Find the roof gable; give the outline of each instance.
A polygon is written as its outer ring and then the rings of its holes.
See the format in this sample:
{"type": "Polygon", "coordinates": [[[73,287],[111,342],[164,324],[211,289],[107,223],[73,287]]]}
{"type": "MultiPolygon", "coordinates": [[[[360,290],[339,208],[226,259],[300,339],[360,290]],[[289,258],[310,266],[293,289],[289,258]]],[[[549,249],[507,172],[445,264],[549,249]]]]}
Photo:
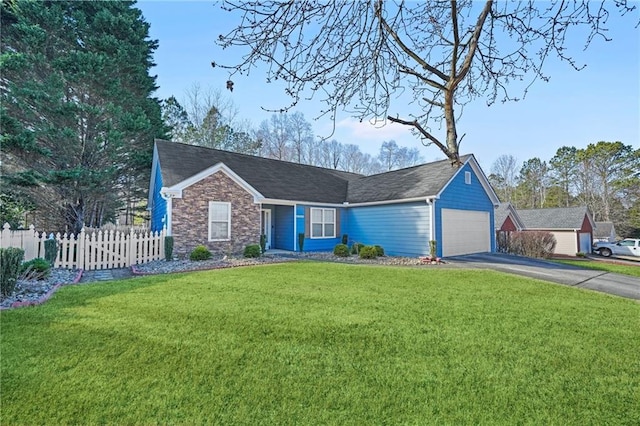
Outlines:
{"type": "MultiPolygon", "coordinates": [[[[464,167],[455,167],[451,165],[450,160],[443,160],[411,167],[363,177],[349,182],[347,198],[348,203],[359,203],[376,202],[407,199],[438,197],[461,170],[464,167]]],[[[470,154],[461,157],[461,163],[470,165],[491,200],[497,204],[498,200],[486,177],[477,163],[474,156],[470,154]]]]}
{"type": "Polygon", "coordinates": [[[216,173],[220,172],[225,174],[233,181],[254,197],[255,201],[265,197],[243,179],[230,169],[224,163],[218,163],[178,183],[170,188],[164,187],[160,190],[164,197],[165,196],[180,198],[182,197],[182,190],[216,173]]]}
{"type": "Polygon", "coordinates": [[[517,211],[512,204],[507,202],[508,203],[501,203],[495,208],[494,215],[494,221],[495,229],[498,230],[500,229],[508,217],[511,217],[515,227],[519,230],[523,229],[524,225],[517,211]]]}

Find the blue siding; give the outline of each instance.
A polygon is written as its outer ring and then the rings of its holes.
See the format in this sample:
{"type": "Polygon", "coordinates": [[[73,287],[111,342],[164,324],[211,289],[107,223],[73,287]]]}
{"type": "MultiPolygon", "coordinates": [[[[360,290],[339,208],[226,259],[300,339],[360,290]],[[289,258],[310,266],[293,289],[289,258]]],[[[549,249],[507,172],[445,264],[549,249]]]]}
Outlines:
{"type": "Polygon", "coordinates": [[[293,228],[294,222],[294,206],[275,206],[272,210],[272,220],[275,225],[272,231],[272,247],[285,250],[294,250],[294,238],[293,234],[294,232],[293,228]]]}
{"type": "MultiPolygon", "coordinates": [[[[305,238],[304,247],[304,251],[332,251],[336,244],[340,243],[342,238],[342,234],[346,232],[347,212],[341,208],[336,208],[337,212],[340,216],[340,225],[335,238],[305,238]]],[[[296,221],[297,233],[303,233],[305,230],[305,207],[321,207],[323,206],[307,205],[296,205],[296,221]]],[[[295,246],[297,252],[299,249],[298,240],[296,235],[295,246]]]]}
{"type": "MultiPolygon", "coordinates": [[[[465,210],[488,211],[490,216],[489,218],[491,245],[491,251],[495,251],[494,212],[494,207],[490,198],[482,186],[477,176],[469,164],[466,164],[444,190],[440,197],[436,202],[435,220],[436,224],[436,241],[442,242],[442,227],[441,214],[443,208],[465,210]],[[465,171],[471,172],[471,184],[465,184],[465,171]]],[[[438,256],[442,256],[442,244],[438,243],[438,256]]]]}
{"type": "Polygon", "coordinates": [[[386,254],[398,256],[418,256],[427,254],[430,228],[430,208],[425,202],[420,202],[361,207],[353,207],[348,210],[348,229],[344,230],[349,234],[349,241],[356,241],[368,245],[381,245],[385,250],[386,254]]]}
{"type": "Polygon", "coordinates": [[[156,171],[154,178],[154,192],[152,200],[151,217],[151,231],[161,231],[167,224],[165,223],[167,211],[167,201],[161,197],[160,192],[163,185],[159,164],[157,164],[156,171]]]}

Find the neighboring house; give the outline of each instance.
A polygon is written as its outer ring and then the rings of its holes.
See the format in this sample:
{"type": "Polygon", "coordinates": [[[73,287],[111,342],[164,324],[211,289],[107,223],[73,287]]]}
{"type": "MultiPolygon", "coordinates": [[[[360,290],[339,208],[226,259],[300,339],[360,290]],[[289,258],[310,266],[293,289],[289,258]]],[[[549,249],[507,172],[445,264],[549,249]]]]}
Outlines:
{"type": "Polygon", "coordinates": [[[617,237],[614,225],[612,222],[595,222],[595,227],[593,233],[593,242],[615,242],[617,237]]]}
{"type": "Polygon", "coordinates": [[[495,251],[494,208],[498,203],[497,197],[472,154],[461,157],[462,167],[454,167],[446,160],[369,176],[159,140],[155,141],[149,197],[152,231],[167,227],[167,234],[174,236],[174,253],[184,255],[201,243],[216,253],[239,253],[246,245],[259,243],[261,233],[266,236],[267,248],[300,251],[298,235],[303,234],[305,251],[330,250],[347,234],[349,242],[381,245],[389,255],[416,256],[429,254],[429,240],[437,240],[437,257],[470,253],[495,251]]]}
{"type": "Polygon", "coordinates": [[[508,252],[511,238],[511,233],[517,231],[523,230],[524,226],[515,208],[512,204],[507,202],[499,204],[495,209],[494,214],[494,224],[496,235],[496,251],[501,252],[508,252]]]}
{"type": "Polygon", "coordinates": [[[496,232],[509,232],[520,231],[525,227],[521,220],[516,209],[512,204],[507,202],[508,203],[501,203],[495,208],[494,219],[495,228],[496,232]]]}
{"type": "Polygon", "coordinates": [[[525,231],[547,231],[553,234],[557,242],[554,253],[573,256],[580,252],[585,253],[591,253],[592,247],[592,239],[594,224],[590,213],[585,205],[579,207],[532,209],[526,210],[518,209],[517,213],[523,223],[525,231]]]}

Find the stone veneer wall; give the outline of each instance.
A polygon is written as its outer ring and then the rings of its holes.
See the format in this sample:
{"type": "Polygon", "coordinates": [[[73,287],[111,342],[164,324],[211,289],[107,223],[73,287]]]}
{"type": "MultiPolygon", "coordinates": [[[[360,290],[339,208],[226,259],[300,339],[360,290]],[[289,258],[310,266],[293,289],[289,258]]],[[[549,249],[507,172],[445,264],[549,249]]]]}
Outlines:
{"type": "Polygon", "coordinates": [[[216,255],[242,253],[247,244],[259,244],[260,226],[260,204],[255,204],[252,196],[237,184],[223,172],[219,171],[196,183],[183,190],[182,199],[172,199],[172,233],[174,237],[174,253],[179,257],[186,257],[197,245],[204,245],[216,255]],[[231,241],[208,241],[209,201],[231,202],[231,241]]]}

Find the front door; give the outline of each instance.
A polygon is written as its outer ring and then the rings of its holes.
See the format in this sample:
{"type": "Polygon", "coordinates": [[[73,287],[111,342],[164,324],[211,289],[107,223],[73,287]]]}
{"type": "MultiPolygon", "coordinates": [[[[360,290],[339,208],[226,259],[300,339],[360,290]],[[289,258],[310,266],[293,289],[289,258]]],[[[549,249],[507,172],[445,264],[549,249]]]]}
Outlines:
{"type": "Polygon", "coordinates": [[[267,209],[263,209],[261,212],[261,235],[265,235],[266,241],[265,247],[267,250],[271,248],[271,210],[267,209]]]}

